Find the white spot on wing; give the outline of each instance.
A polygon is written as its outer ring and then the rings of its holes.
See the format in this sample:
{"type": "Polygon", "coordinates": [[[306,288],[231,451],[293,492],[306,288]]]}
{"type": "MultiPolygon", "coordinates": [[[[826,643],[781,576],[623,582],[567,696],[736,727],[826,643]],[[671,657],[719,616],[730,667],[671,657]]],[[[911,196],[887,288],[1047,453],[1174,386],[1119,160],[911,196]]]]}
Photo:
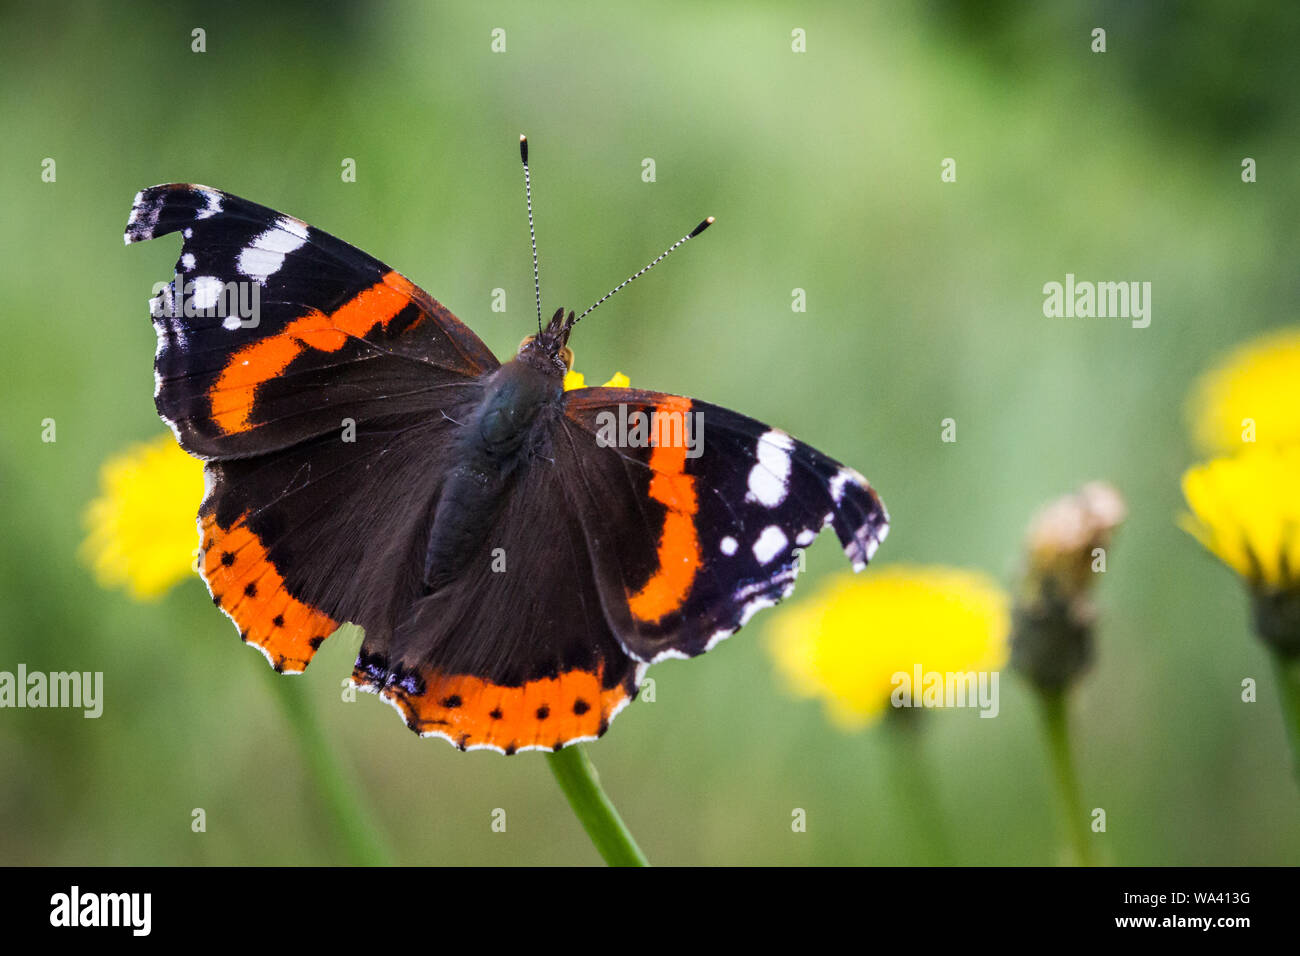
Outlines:
{"type": "Polygon", "coordinates": [[[771,428],[759,439],[786,452],[792,451],[794,447],[794,441],[790,435],[779,429],[771,428]]]}
{"type": "Polygon", "coordinates": [[[205,197],[206,208],[197,211],[195,215],[195,219],[204,219],[209,218],[223,211],[222,200],[220,194],[213,190],[202,188],[195,190],[205,197]]]}
{"type": "Polygon", "coordinates": [[[793,446],[792,438],[783,432],[774,429],[762,434],[756,445],[757,464],[753,466],[748,477],[748,497],[771,509],[785,499],[791,467],[790,450],[793,446]]]}
{"type": "Polygon", "coordinates": [[[752,548],[755,557],[762,566],[771,562],[785,547],[788,543],[788,539],[785,533],[776,525],[771,525],[763,529],[752,548]]]}
{"type": "Polygon", "coordinates": [[[307,240],[306,226],[299,222],[282,216],[275,226],[256,236],[247,248],[241,250],[236,266],[240,272],[264,285],[270,275],[275,274],[282,266],[286,255],[300,248],[307,240]]]}
{"type": "Polygon", "coordinates": [[[735,554],[738,548],[738,543],[734,537],[726,536],[720,541],[719,546],[720,551],[725,555],[730,556],[735,554]]]}
{"type": "Polygon", "coordinates": [[[278,221],[279,228],[296,236],[305,241],[308,239],[308,225],[300,220],[287,216],[281,216],[278,221]]]}
{"type": "Polygon", "coordinates": [[[225,286],[219,278],[212,276],[198,276],[193,281],[193,304],[196,309],[207,310],[213,308],[217,303],[225,286]]]}
{"type": "Polygon", "coordinates": [[[842,469],[831,478],[829,485],[829,490],[833,501],[838,504],[842,501],[845,485],[847,481],[847,474],[842,469]]]}
{"type": "Polygon", "coordinates": [[[851,483],[864,488],[869,487],[864,477],[854,469],[847,467],[841,467],[839,471],[833,476],[829,483],[829,489],[833,500],[837,505],[841,503],[847,485],[851,483]]]}

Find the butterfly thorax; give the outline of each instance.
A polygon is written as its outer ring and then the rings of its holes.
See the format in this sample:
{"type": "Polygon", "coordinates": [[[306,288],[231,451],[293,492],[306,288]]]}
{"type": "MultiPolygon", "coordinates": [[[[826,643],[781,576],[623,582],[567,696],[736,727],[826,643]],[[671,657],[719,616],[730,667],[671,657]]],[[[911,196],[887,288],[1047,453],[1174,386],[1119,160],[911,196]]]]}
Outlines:
{"type": "Polygon", "coordinates": [[[498,512],[517,473],[536,450],[537,437],[545,432],[539,427],[545,408],[557,409],[563,393],[562,379],[517,359],[503,365],[488,376],[483,397],[463,420],[455,440],[455,464],[448,472],[438,498],[426,551],[425,582],[432,590],[453,579],[471,557],[479,552],[497,519],[498,512]]]}

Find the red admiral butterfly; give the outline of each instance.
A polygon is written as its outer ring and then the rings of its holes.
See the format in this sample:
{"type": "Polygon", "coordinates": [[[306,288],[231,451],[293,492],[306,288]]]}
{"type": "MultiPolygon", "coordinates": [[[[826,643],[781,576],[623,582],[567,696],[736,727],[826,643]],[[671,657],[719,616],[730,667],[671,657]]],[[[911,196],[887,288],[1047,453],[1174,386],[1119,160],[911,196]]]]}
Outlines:
{"type": "MultiPolygon", "coordinates": [[[[728,410],[688,398],[632,388],[563,388],[575,315],[560,309],[543,328],[526,145],[522,142],[538,302],[538,329],[504,365],[446,308],[390,267],[306,223],[215,189],[193,184],[156,185],[136,195],[124,237],[128,244],[180,231],[184,239],[175,277],[150,302],[158,343],[155,364],[157,409],[187,452],[206,461],[206,494],[199,512],[203,575],[214,600],[279,672],[298,673],[342,621],[366,629],[352,681],[392,703],[415,732],[443,737],[462,749],[551,750],[599,735],[636,694],[648,664],[705,652],[792,591],[800,554],[824,525],[832,525],[855,569],[864,567],[887,532],[888,514],[864,478],[789,435],[728,410]]],[[[599,302],[661,261],[666,252],[599,302]]],[[[707,227],[708,219],[670,251],[707,227]]]]}

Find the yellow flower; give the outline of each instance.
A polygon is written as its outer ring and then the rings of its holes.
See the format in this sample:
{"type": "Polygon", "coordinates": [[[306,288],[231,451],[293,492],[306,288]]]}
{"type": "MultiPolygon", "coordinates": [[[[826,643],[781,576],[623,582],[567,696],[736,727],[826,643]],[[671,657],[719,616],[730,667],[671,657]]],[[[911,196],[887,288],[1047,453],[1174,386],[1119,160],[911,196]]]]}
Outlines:
{"type": "Polygon", "coordinates": [[[1300,441],[1300,328],[1290,328],[1269,333],[1237,348],[1217,367],[1202,377],[1192,394],[1189,409],[1196,444],[1208,454],[1233,454],[1251,442],[1274,445],[1300,441]]]}
{"type": "Polygon", "coordinates": [[[938,566],[892,566],[864,579],[843,574],[777,619],[768,644],[778,669],[799,696],[822,698],[833,722],[845,729],[861,728],[882,716],[898,683],[895,675],[906,674],[910,680],[918,664],[925,674],[998,670],[1006,661],[1010,620],[1008,596],[984,574],[938,566]]]}
{"type": "MultiPolygon", "coordinates": [[[[148,441],[137,443],[105,462],[101,469],[100,495],[88,505],[84,518],[88,533],[80,552],[82,560],[91,566],[101,587],[124,588],[136,600],[156,600],[193,572],[194,553],[199,543],[196,518],[204,487],[202,462],[184,452],[169,433],[148,441]]],[[[565,377],[565,390],[584,387],[584,375],[571,371],[565,377]]],[[[618,372],[604,385],[627,388],[629,379],[618,372]]]]}
{"type": "MultiPolygon", "coordinates": [[[[563,386],[566,391],[585,387],[585,377],[582,373],[571,370],[566,373],[563,386]]],[[[630,386],[630,379],[624,374],[617,371],[602,387],[609,387],[626,388],[630,386]]]]}
{"type": "Polygon", "coordinates": [[[195,518],[204,490],[202,463],[182,451],[171,434],[135,444],[106,461],[100,469],[100,495],[90,503],[84,515],[88,533],[80,552],[83,561],[91,566],[100,585],[106,588],[124,587],[137,600],[155,600],[193,572],[194,552],[200,542],[195,518]]]}
{"type": "Polygon", "coordinates": [[[1190,513],[1180,517],[1180,524],[1207,549],[1257,589],[1288,590],[1300,584],[1300,444],[1277,447],[1259,446],[1232,457],[1220,458],[1192,468],[1183,474],[1182,488],[1190,513]]]}

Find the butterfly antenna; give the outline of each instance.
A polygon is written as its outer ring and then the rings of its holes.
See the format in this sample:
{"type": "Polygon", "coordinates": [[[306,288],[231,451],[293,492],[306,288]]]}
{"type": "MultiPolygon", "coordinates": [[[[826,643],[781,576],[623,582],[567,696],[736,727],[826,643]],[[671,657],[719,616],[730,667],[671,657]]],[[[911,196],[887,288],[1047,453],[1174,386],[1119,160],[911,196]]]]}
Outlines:
{"type": "Polygon", "coordinates": [[[526,136],[521,134],[520,139],[520,151],[525,180],[526,198],[534,271],[535,290],[539,335],[542,330],[542,318],[539,265],[532,207],[530,175],[528,160],[528,145],[526,136]]]}
{"type": "Polygon", "coordinates": [[[623,281],[599,299],[575,319],[568,323],[567,327],[571,329],[579,321],[626,286],[647,272],[670,255],[674,251],[691,239],[697,236],[715,222],[714,217],[710,216],[697,225],[692,231],[674,243],[667,249],[643,268],[623,281]]]}

